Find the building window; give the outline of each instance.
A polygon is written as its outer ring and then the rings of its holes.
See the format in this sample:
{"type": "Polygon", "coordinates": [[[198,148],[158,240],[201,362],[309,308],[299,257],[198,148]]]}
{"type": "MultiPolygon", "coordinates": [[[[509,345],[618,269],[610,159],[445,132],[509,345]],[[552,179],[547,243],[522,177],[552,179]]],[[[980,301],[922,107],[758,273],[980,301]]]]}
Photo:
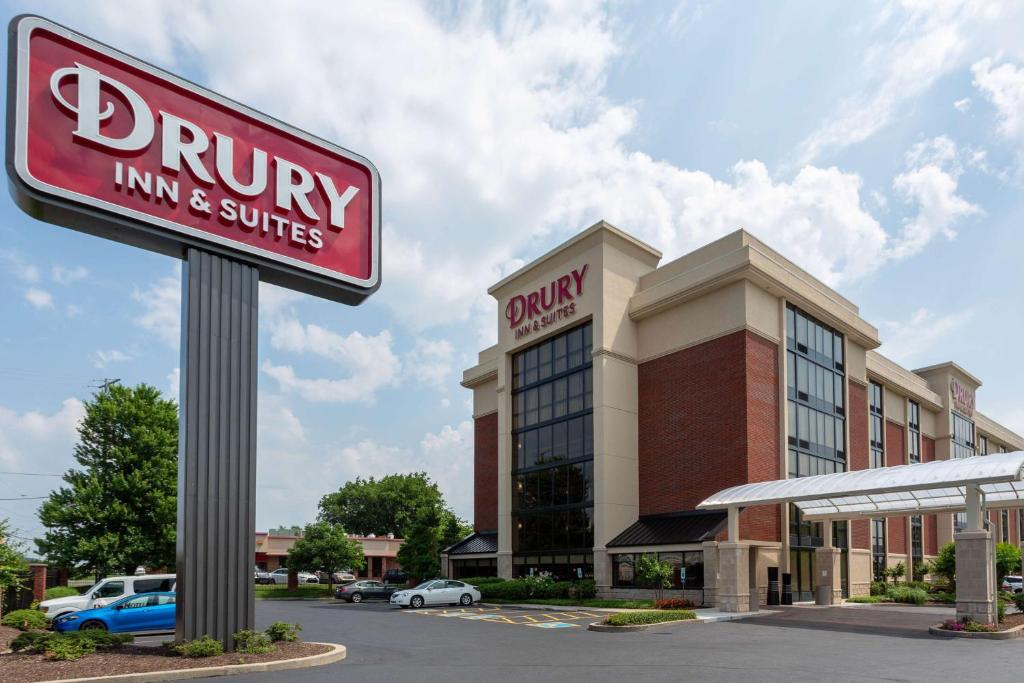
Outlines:
{"type": "Polygon", "coordinates": [[[956,412],[952,412],[953,436],[953,458],[960,458],[971,457],[976,455],[975,446],[975,425],[972,421],[956,412]]]}
{"type": "Polygon", "coordinates": [[[923,575],[919,570],[923,563],[923,517],[914,515],[911,519],[911,570],[914,581],[923,580],[923,575]]]}
{"type": "Polygon", "coordinates": [[[1019,509],[1016,510],[1016,514],[1018,529],[1018,536],[1019,542],[1024,543],[1024,513],[1019,509]]]}
{"type": "MultiPolygon", "coordinates": [[[[672,582],[672,589],[700,590],[704,588],[704,574],[703,551],[674,551],[656,553],[658,559],[670,565],[673,569],[672,582]]],[[[635,572],[635,563],[643,554],[624,553],[611,555],[613,573],[612,578],[614,587],[639,587],[635,572]]]]}
{"type": "Polygon", "coordinates": [[[884,519],[873,519],[871,522],[871,540],[872,558],[873,576],[875,581],[884,581],[886,565],[885,547],[886,535],[884,519]]]}
{"type": "Polygon", "coordinates": [[[884,422],[883,389],[880,384],[871,381],[869,389],[869,434],[870,456],[870,468],[884,467],[884,422]]]}
{"type": "Polygon", "coordinates": [[[921,463],[920,411],[920,405],[913,401],[908,401],[908,407],[909,463],[921,463]]]}
{"type": "MultiPolygon", "coordinates": [[[[546,553],[532,557],[538,561],[513,563],[519,576],[547,572],[560,578],[578,578],[579,568],[567,556],[591,553],[593,545],[593,495],[592,326],[589,322],[516,354],[513,358],[513,458],[512,542],[514,555],[546,553]]],[[[592,575],[591,566],[583,568],[586,575],[592,575]]]]}
{"type": "Polygon", "coordinates": [[[979,434],[977,438],[977,455],[987,455],[989,452],[989,448],[988,437],[984,435],[979,434]]]}
{"type": "Polygon", "coordinates": [[[1009,512],[1007,509],[1003,509],[1000,514],[1000,525],[1001,543],[1009,543],[1009,512]]]}

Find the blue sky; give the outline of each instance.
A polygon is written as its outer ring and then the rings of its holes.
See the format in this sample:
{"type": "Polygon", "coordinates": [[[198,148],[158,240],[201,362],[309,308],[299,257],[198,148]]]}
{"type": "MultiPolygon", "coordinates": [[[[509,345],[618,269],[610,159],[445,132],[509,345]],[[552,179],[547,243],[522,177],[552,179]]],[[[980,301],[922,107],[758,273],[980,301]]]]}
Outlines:
{"type": "MultiPolygon", "coordinates": [[[[494,341],[497,313],[486,286],[602,217],[675,257],[739,227],[747,228],[858,303],[865,318],[880,327],[884,352],[910,368],[953,359],[984,380],[978,408],[1022,433],[1021,371],[1013,356],[1022,333],[1024,132],[1024,49],[1018,41],[1023,9],[1010,3],[908,2],[899,3],[564,2],[519,4],[445,3],[41,2],[31,9],[374,159],[384,180],[384,286],[367,304],[354,309],[273,288],[262,287],[258,528],[311,521],[320,496],[354,477],[424,469],[437,479],[458,513],[471,518],[472,432],[469,395],[457,382],[479,348],[494,341]]],[[[0,388],[0,471],[59,473],[70,467],[75,422],[95,380],[110,376],[176,391],[179,262],[32,220],[0,198],[0,388]]],[[[58,479],[0,474],[0,498],[44,496],[58,479]]],[[[21,536],[37,536],[36,501],[0,501],[21,536]]],[[[4,3],[5,18],[30,9],[24,3],[4,3]]]]}

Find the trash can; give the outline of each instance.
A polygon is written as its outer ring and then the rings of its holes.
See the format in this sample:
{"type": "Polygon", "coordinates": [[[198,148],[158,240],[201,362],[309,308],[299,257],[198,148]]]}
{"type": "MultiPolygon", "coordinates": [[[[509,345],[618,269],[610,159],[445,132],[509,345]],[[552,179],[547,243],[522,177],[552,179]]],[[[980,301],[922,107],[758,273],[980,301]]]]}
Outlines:
{"type": "Polygon", "coordinates": [[[791,574],[787,573],[782,573],[782,584],[781,605],[793,605],[793,600],[792,591],[791,574]]]}
{"type": "Polygon", "coordinates": [[[767,567],[768,579],[767,606],[778,606],[780,602],[779,567],[767,567]]]}

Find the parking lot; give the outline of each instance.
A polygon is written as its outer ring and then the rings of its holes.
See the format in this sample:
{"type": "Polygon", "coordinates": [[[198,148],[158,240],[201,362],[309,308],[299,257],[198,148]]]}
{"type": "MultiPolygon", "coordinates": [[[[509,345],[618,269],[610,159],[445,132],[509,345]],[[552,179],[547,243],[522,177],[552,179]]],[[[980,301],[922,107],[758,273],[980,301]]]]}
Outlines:
{"type": "Polygon", "coordinates": [[[418,683],[486,680],[517,681],[620,681],[627,678],[657,681],[853,681],[1018,680],[1024,642],[950,641],[926,635],[917,626],[936,616],[925,613],[842,609],[781,612],[771,617],[721,623],[660,626],[641,633],[611,634],[585,630],[595,612],[548,609],[529,610],[488,607],[401,610],[382,603],[351,604],[325,601],[258,601],[257,622],[261,628],[276,620],[301,623],[303,639],[344,643],[349,649],[348,660],[334,665],[297,671],[238,677],[246,681],[414,681],[418,683]]]}

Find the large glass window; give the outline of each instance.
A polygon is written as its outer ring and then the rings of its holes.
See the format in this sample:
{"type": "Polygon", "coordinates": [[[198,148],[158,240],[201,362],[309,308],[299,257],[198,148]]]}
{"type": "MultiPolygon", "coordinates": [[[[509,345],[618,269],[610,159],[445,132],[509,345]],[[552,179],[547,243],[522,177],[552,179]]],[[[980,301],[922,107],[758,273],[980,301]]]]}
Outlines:
{"type": "Polygon", "coordinates": [[[975,425],[971,420],[955,412],[952,413],[953,433],[953,458],[959,458],[970,457],[976,455],[975,446],[975,425]]]}
{"type": "MultiPolygon", "coordinates": [[[[670,565],[673,569],[672,588],[677,589],[700,590],[704,588],[704,567],[702,551],[674,551],[656,553],[658,559],[670,565]]],[[[611,555],[613,572],[613,587],[637,587],[638,583],[635,574],[635,563],[643,554],[621,553],[611,555]]]]}
{"type": "Polygon", "coordinates": [[[875,581],[885,581],[885,576],[886,563],[885,554],[885,544],[886,538],[885,523],[885,519],[873,519],[871,522],[871,543],[872,557],[873,577],[875,581]]]}
{"type": "Polygon", "coordinates": [[[910,463],[921,463],[921,458],[920,414],[920,408],[919,404],[913,401],[908,401],[908,423],[909,445],[909,459],[910,463]]]}
{"type": "Polygon", "coordinates": [[[977,455],[987,455],[989,452],[988,437],[983,435],[978,435],[977,442],[977,455]]]}
{"type": "Polygon", "coordinates": [[[923,563],[923,518],[920,516],[915,516],[911,518],[911,570],[914,581],[923,580],[923,575],[919,570],[923,563]]]}
{"type": "Polygon", "coordinates": [[[1001,543],[1009,543],[1009,512],[1007,509],[1003,509],[1000,514],[1000,525],[1001,543]]]}
{"type": "Polygon", "coordinates": [[[880,384],[871,381],[869,389],[869,434],[870,456],[870,468],[884,467],[884,422],[883,389],[880,384]]]}
{"type": "MultiPolygon", "coordinates": [[[[513,552],[517,557],[527,553],[544,553],[532,557],[536,562],[514,561],[517,574],[549,573],[562,578],[578,578],[579,570],[567,556],[584,554],[589,558],[593,545],[593,496],[592,325],[588,323],[518,353],[513,359],[513,501],[513,552]],[[562,577],[568,567],[570,575],[562,577]]],[[[586,576],[592,575],[592,565],[583,569],[586,576]]]]}

